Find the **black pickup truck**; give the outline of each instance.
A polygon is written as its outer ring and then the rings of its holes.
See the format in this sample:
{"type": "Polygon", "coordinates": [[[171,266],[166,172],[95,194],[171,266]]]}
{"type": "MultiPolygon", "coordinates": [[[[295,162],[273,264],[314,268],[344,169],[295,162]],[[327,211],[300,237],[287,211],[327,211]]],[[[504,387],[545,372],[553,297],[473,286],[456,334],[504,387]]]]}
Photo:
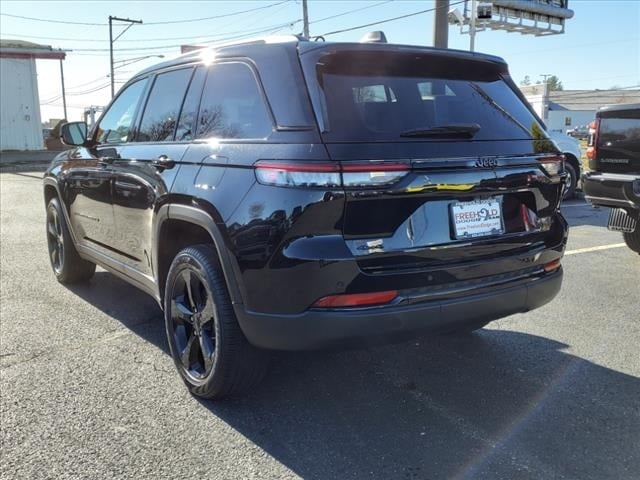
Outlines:
{"type": "Polygon", "coordinates": [[[590,171],[583,175],[582,183],[586,198],[594,205],[611,207],[608,225],[609,229],[622,232],[626,243],[633,251],[640,253],[640,104],[627,104],[604,107],[599,110],[590,135],[587,153],[590,171]]]}

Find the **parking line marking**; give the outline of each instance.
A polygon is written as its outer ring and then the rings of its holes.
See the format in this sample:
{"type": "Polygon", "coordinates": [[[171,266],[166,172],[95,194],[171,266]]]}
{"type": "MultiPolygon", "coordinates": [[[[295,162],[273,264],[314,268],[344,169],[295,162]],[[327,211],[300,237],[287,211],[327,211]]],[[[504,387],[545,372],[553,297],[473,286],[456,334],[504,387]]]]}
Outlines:
{"type": "Polygon", "coordinates": [[[574,203],[572,204],[561,204],[561,208],[576,207],[590,207],[595,209],[593,210],[597,210],[597,208],[595,208],[589,203],[574,203]]]}
{"type": "Polygon", "coordinates": [[[615,244],[605,245],[600,246],[583,248],[574,250],[566,251],[564,256],[570,255],[605,250],[617,248],[626,247],[626,243],[619,243],[615,244]]]}

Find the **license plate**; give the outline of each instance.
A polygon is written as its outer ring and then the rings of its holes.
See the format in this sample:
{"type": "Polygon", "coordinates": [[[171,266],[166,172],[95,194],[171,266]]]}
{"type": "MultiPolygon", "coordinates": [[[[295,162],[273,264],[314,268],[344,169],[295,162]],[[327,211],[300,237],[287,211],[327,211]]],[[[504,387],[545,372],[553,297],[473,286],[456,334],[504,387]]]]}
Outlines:
{"type": "Polygon", "coordinates": [[[469,238],[501,234],[504,232],[501,208],[501,202],[497,199],[487,199],[468,202],[458,202],[451,205],[451,215],[454,231],[454,235],[456,239],[469,238]]]}

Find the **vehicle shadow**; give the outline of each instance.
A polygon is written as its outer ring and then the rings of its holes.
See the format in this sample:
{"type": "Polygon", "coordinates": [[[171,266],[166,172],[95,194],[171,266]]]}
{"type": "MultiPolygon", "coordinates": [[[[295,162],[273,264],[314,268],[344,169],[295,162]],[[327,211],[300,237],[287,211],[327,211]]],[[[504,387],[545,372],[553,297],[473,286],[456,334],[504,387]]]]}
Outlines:
{"type": "Polygon", "coordinates": [[[592,207],[589,203],[582,201],[572,201],[562,204],[561,212],[569,224],[570,228],[582,226],[594,226],[606,228],[610,209],[603,207],[592,207]]]}
{"type": "MultiPolygon", "coordinates": [[[[536,335],[489,328],[470,336],[422,338],[401,344],[342,352],[274,353],[271,369],[263,384],[248,396],[221,402],[201,401],[202,405],[289,469],[306,479],[355,478],[404,479],[467,478],[636,478],[640,468],[640,379],[565,353],[568,345],[536,335]]],[[[110,274],[98,271],[94,286],[72,287],[76,293],[139,335],[167,353],[162,314],[153,300],[110,274]]]]}

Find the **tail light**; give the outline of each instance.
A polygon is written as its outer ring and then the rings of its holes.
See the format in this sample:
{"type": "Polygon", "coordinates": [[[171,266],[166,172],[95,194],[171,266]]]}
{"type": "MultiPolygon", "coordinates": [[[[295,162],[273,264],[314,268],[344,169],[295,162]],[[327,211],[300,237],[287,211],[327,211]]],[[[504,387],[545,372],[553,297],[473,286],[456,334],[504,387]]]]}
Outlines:
{"type": "Polygon", "coordinates": [[[312,308],[334,308],[357,307],[377,306],[387,304],[394,300],[399,293],[394,290],[389,291],[375,292],[369,293],[347,294],[330,295],[321,298],[312,305],[312,308]]]}
{"type": "Polygon", "coordinates": [[[373,161],[349,162],[342,165],[336,162],[296,161],[261,160],[255,163],[256,178],[260,184],[288,187],[339,187],[352,188],[359,187],[363,188],[388,185],[395,183],[407,174],[411,168],[410,163],[406,162],[373,161]]]}
{"type": "Polygon", "coordinates": [[[333,162],[314,162],[278,161],[260,160],[255,165],[255,172],[258,182],[267,185],[291,187],[337,187],[341,186],[341,182],[339,166],[333,162]]]}
{"type": "Polygon", "coordinates": [[[597,149],[598,133],[600,125],[600,119],[597,119],[589,125],[589,137],[587,150],[586,154],[589,161],[589,168],[593,170],[597,169],[596,160],[597,149]]]}
{"type": "Polygon", "coordinates": [[[564,162],[565,160],[564,155],[559,155],[555,156],[545,157],[540,160],[540,165],[545,171],[548,175],[554,177],[559,175],[564,172],[564,162]]]}

